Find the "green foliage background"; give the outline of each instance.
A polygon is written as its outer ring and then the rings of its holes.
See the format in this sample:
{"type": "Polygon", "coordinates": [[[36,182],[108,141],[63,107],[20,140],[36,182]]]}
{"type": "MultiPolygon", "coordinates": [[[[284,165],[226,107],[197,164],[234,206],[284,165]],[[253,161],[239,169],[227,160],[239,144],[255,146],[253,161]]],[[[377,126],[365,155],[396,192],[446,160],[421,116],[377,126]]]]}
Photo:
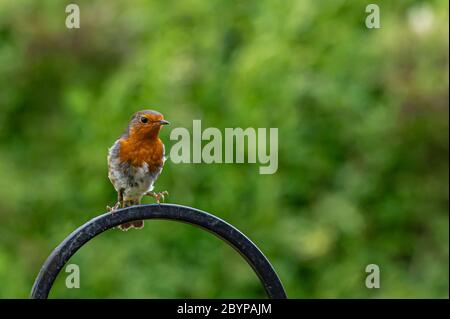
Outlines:
{"type": "MultiPolygon", "coordinates": [[[[215,214],[236,226],[257,243],[276,268],[290,297],[300,298],[361,297],[377,298],[448,297],[448,224],[448,1],[377,1],[381,9],[381,29],[367,29],[364,24],[367,1],[324,0],[248,1],[212,0],[156,1],[25,1],[0,0],[0,298],[27,297],[38,270],[52,249],[76,227],[105,211],[105,205],[114,203],[116,195],[107,177],[106,150],[122,132],[132,113],[143,108],[159,109],[172,124],[161,133],[167,149],[175,142],[168,140],[171,127],[191,127],[193,119],[202,119],[204,127],[279,127],[279,171],[273,175],[259,175],[257,164],[174,164],[168,161],[155,189],[170,191],[169,202],[196,207],[215,214]],[[81,29],[65,29],[65,6],[72,2],[81,5],[81,29]],[[381,269],[381,289],[365,289],[366,264],[377,263],[381,269]]],[[[129,298],[178,297],[265,297],[262,288],[247,264],[229,247],[211,235],[188,225],[153,220],[141,231],[108,231],[79,251],[70,261],[81,266],[81,289],[66,289],[64,271],[58,278],[50,297],[125,297],[129,298]]]]}

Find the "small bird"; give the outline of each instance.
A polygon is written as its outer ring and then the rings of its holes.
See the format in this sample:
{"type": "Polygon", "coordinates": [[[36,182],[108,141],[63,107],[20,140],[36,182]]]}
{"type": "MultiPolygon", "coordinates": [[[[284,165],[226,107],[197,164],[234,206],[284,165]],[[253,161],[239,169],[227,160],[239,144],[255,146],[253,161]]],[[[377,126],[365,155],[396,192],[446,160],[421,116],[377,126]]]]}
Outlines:
{"type": "MultiPolygon", "coordinates": [[[[125,131],[109,150],[108,157],[108,176],[118,194],[118,201],[115,206],[111,207],[107,206],[107,210],[113,213],[118,209],[140,204],[143,196],[147,195],[155,198],[159,205],[161,199],[168,195],[167,191],[157,193],[153,192],[154,184],[162,171],[165,160],[165,147],[159,137],[159,133],[163,125],[171,124],[166,121],[161,113],[153,110],[143,110],[134,114],[125,131]]],[[[118,228],[125,231],[131,228],[141,228],[145,225],[143,220],[121,224],[118,228]]]]}

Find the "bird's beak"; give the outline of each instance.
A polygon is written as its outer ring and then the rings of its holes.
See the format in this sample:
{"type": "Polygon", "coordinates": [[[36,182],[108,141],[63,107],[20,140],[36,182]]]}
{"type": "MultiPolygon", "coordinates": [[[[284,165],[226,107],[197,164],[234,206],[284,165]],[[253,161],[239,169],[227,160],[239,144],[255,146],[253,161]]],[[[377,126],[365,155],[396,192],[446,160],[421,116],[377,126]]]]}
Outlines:
{"type": "Polygon", "coordinates": [[[165,120],[161,120],[159,121],[160,125],[168,125],[171,123],[165,120]]]}

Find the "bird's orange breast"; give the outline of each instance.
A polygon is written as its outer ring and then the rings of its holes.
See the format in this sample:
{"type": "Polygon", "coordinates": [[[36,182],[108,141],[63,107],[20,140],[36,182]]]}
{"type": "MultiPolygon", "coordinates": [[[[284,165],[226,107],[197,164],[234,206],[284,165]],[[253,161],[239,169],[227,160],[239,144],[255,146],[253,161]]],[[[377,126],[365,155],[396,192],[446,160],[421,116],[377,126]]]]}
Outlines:
{"type": "Polygon", "coordinates": [[[125,139],[120,140],[120,147],[119,156],[121,162],[128,162],[137,167],[144,165],[145,162],[151,167],[158,167],[163,165],[164,149],[162,142],[159,138],[153,139],[134,139],[132,137],[125,139]]]}

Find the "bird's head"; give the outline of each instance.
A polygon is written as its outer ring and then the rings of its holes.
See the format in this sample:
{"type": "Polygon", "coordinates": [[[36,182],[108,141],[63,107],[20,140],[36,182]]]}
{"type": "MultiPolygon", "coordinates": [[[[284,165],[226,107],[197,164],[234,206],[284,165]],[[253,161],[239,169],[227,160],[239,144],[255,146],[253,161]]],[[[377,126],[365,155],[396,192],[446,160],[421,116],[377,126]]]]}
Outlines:
{"type": "Polygon", "coordinates": [[[126,133],[131,136],[131,135],[138,138],[154,138],[158,137],[159,132],[162,126],[170,124],[169,122],[165,120],[162,114],[156,111],[152,110],[144,110],[135,113],[132,118],[130,122],[126,133]]]}

